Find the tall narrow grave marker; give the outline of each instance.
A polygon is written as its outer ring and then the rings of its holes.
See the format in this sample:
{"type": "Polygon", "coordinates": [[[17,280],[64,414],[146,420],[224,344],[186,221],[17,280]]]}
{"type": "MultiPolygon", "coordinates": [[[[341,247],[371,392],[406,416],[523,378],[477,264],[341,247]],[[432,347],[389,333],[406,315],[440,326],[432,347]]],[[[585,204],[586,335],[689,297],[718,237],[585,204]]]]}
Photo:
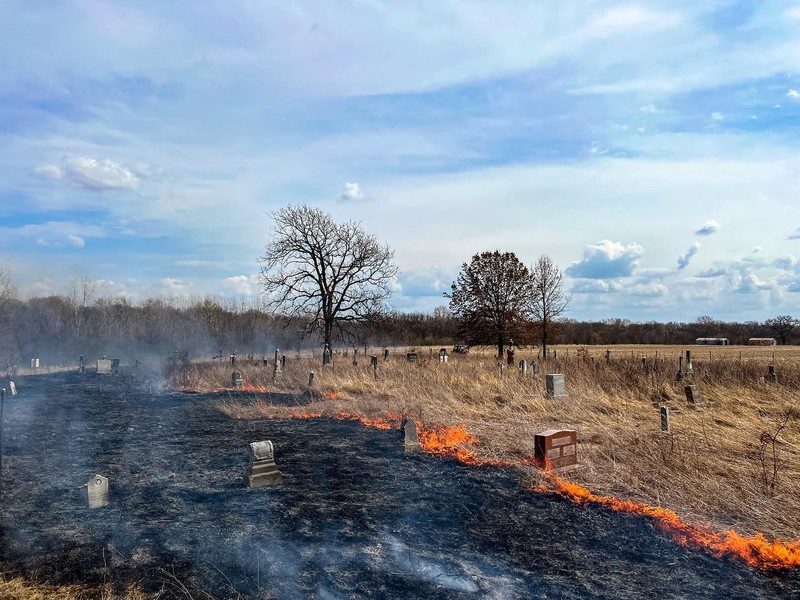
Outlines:
{"type": "Polygon", "coordinates": [[[546,377],[546,387],[548,396],[552,398],[562,397],[566,396],[565,381],[565,376],[562,374],[548,374],[546,377]]]}
{"type": "Polygon", "coordinates": [[[107,478],[99,474],[94,476],[94,478],[87,483],[88,505],[90,509],[100,508],[109,505],[109,487],[107,478]]]}
{"type": "Polygon", "coordinates": [[[261,441],[249,443],[249,454],[250,462],[244,478],[245,485],[250,489],[254,489],[266,486],[277,485],[282,484],[282,473],[278,470],[274,460],[274,449],[271,441],[261,441]]]}

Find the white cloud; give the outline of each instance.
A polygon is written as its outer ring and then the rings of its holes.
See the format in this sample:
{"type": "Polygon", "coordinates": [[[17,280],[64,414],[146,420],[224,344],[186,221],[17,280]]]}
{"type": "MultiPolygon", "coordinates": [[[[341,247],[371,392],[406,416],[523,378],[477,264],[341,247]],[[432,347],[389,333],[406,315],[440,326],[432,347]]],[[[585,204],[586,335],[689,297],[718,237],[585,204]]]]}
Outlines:
{"type": "Polygon", "coordinates": [[[793,89],[789,89],[787,93],[786,96],[795,100],[800,100],[800,92],[798,92],[798,90],[793,89]]]}
{"type": "Polygon", "coordinates": [[[55,180],[63,178],[63,172],[58,166],[50,164],[46,164],[35,167],[34,172],[38,177],[45,179],[51,179],[55,180]]]}
{"type": "Polygon", "coordinates": [[[790,233],[789,239],[800,239],[800,227],[797,227],[791,235],[790,233]]]}
{"type": "Polygon", "coordinates": [[[698,242],[693,242],[689,248],[684,254],[679,257],[678,262],[678,270],[681,270],[688,266],[691,259],[699,250],[702,245],[698,242]]]}
{"type": "Polygon", "coordinates": [[[731,286],[734,292],[739,293],[747,294],[761,291],[772,290],[775,285],[774,282],[767,281],[760,279],[755,273],[748,273],[738,276],[734,276],[731,281],[731,286]]]}
{"type": "Polygon", "coordinates": [[[76,248],[83,248],[85,245],[85,240],[82,238],[73,234],[68,234],[66,238],[68,244],[76,248]]]}
{"type": "Polygon", "coordinates": [[[658,112],[658,111],[654,104],[650,103],[640,107],[641,112],[653,114],[658,112]]]}
{"type": "Polygon", "coordinates": [[[341,202],[346,202],[351,203],[362,202],[367,199],[359,184],[355,182],[346,182],[343,191],[339,194],[338,199],[341,202]]]}
{"type": "Polygon", "coordinates": [[[223,287],[237,295],[246,296],[253,296],[257,292],[255,292],[257,281],[255,277],[251,277],[244,275],[235,276],[229,277],[223,280],[223,287]]]}
{"type": "Polygon", "coordinates": [[[634,296],[645,297],[659,297],[666,296],[668,292],[668,288],[663,283],[655,282],[651,282],[646,284],[639,284],[632,287],[629,291],[630,294],[634,296]]]}
{"type": "Polygon", "coordinates": [[[608,240],[602,240],[598,244],[585,246],[582,260],[573,262],[564,272],[575,278],[602,279],[626,277],[632,274],[638,265],[638,259],[644,254],[644,250],[640,245],[633,243],[626,245],[608,240]]]}
{"type": "Polygon", "coordinates": [[[577,279],[571,289],[571,292],[577,294],[613,293],[618,292],[622,290],[622,285],[615,281],[608,281],[601,279],[577,279]]]}
{"type": "Polygon", "coordinates": [[[68,179],[75,184],[86,189],[95,190],[129,189],[134,190],[139,187],[139,179],[133,172],[117,163],[108,159],[98,160],[86,157],[72,156],[66,156],[63,162],[63,171],[68,179]]]}
{"type": "Polygon", "coordinates": [[[722,276],[727,274],[729,272],[724,267],[716,266],[705,270],[697,274],[697,277],[702,278],[713,278],[722,276]]]}
{"type": "Polygon", "coordinates": [[[649,268],[647,269],[641,269],[636,272],[637,281],[641,283],[646,283],[655,280],[660,280],[674,273],[673,269],[665,268],[649,268]]]}
{"type": "Polygon", "coordinates": [[[794,269],[798,264],[798,259],[794,255],[790,254],[779,255],[773,262],[773,265],[778,268],[784,270],[790,271],[794,269]]]}
{"type": "Polygon", "coordinates": [[[695,232],[696,235],[708,236],[716,232],[720,229],[720,225],[715,219],[711,219],[705,223],[698,229],[695,232]]]}
{"type": "Polygon", "coordinates": [[[712,120],[719,122],[723,121],[724,117],[722,113],[718,112],[713,112],[711,115],[712,120]]]}
{"type": "Polygon", "coordinates": [[[162,278],[161,281],[162,286],[166,289],[168,293],[184,293],[189,291],[193,288],[193,284],[182,280],[178,278],[173,278],[162,278]]]}

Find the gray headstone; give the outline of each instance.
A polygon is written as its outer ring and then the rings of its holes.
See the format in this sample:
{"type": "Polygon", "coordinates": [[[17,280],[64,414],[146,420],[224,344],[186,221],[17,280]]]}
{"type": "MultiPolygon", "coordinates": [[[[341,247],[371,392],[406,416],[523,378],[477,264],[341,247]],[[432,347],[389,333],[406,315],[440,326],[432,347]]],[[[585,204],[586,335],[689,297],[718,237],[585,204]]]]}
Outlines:
{"type": "Polygon", "coordinates": [[[388,360],[389,356],[389,349],[385,347],[383,355],[383,360],[386,361],[388,360]]]}
{"type": "Polygon", "coordinates": [[[323,351],[323,365],[329,365],[331,362],[331,353],[329,348],[327,344],[326,344],[323,351]]]}
{"type": "Polygon", "coordinates": [[[611,362],[612,356],[612,352],[609,348],[608,350],[607,348],[605,356],[606,358],[606,362],[611,362]]]}
{"type": "Polygon", "coordinates": [[[9,384],[9,388],[11,396],[15,396],[17,393],[16,387],[14,381],[10,381],[9,384]]]}
{"type": "Polygon", "coordinates": [[[87,483],[88,499],[88,504],[90,509],[100,508],[109,505],[109,498],[108,489],[109,491],[108,479],[101,475],[95,475],[95,477],[87,483]]]}
{"type": "Polygon", "coordinates": [[[309,387],[313,387],[314,381],[314,373],[312,370],[309,374],[308,385],[309,387]]]}
{"type": "Polygon", "coordinates": [[[777,376],[776,372],[775,367],[774,365],[768,365],[768,369],[767,380],[773,383],[777,381],[777,376]]]}
{"type": "Polygon", "coordinates": [[[661,427],[662,432],[670,432],[670,411],[668,406],[664,405],[660,407],[661,427]]]}
{"type": "Polygon", "coordinates": [[[534,360],[530,362],[530,371],[532,376],[538,375],[539,373],[539,365],[538,361],[534,360]]]}
{"type": "Polygon", "coordinates": [[[108,359],[98,359],[96,363],[96,374],[112,374],[112,361],[108,359]]]}
{"type": "Polygon", "coordinates": [[[518,366],[519,372],[522,377],[526,376],[528,367],[527,363],[525,359],[521,359],[518,366]]]}
{"type": "Polygon", "coordinates": [[[697,406],[702,406],[703,402],[699,387],[695,385],[688,385],[684,387],[687,401],[690,405],[697,406]]]}
{"type": "Polygon", "coordinates": [[[685,375],[689,376],[693,375],[693,368],[692,363],[691,350],[686,350],[686,354],[685,375]]]}
{"type": "Polygon", "coordinates": [[[566,396],[565,381],[565,376],[562,374],[548,374],[546,377],[546,382],[547,394],[552,398],[562,397],[566,396]]]}
{"type": "Polygon", "coordinates": [[[232,386],[237,388],[244,387],[243,374],[239,371],[233,371],[231,377],[231,382],[232,386]]]}
{"type": "Polygon", "coordinates": [[[407,352],[407,361],[412,362],[416,362],[417,360],[417,353],[415,352],[407,352]]]}
{"type": "Polygon", "coordinates": [[[417,449],[420,445],[416,424],[411,418],[406,418],[403,422],[402,427],[404,438],[404,446],[408,449],[417,449]]]}
{"type": "Polygon", "coordinates": [[[278,485],[282,483],[282,473],[278,470],[274,460],[274,449],[271,441],[261,441],[248,444],[250,461],[244,479],[244,483],[248,488],[253,489],[273,485],[278,485]]]}
{"type": "Polygon", "coordinates": [[[31,359],[31,368],[35,369],[40,367],[40,359],[38,358],[33,358],[35,359],[31,359]]]}

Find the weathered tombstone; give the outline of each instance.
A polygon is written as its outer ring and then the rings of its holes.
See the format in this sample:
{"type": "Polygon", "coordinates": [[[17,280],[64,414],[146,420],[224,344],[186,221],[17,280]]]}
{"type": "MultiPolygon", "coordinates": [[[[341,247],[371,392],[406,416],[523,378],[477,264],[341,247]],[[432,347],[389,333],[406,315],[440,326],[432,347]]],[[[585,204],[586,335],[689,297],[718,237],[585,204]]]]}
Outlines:
{"type": "Polygon", "coordinates": [[[314,373],[312,370],[309,374],[308,385],[308,387],[313,387],[314,381],[314,373]]]}
{"type": "Polygon", "coordinates": [[[539,373],[539,362],[535,360],[532,360],[530,364],[530,368],[531,376],[537,376],[539,373]]]}
{"type": "Polygon", "coordinates": [[[553,359],[556,360],[558,359],[558,353],[557,349],[553,349],[552,354],[553,359]]]}
{"type": "Polygon", "coordinates": [[[387,348],[385,348],[383,352],[383,360],[386,361],[388,360],[389,356],[389,349],[387,348]]]}
{"type": "Polygon", "coordinates": [[[238,371],[233,371],[231,378],[231,382],[232,386],[236,388],[240,388],[244,387],[244,383],[243,376],[242,372],[238,371]]]}
{"type": "Polygon", "coordinates": [[[664,432],[670,432],[670,410],[668,406],[664,405],[660,406],[661,430],[664,432]]]}
{"type": "Polygon", "coordinates": [[[519,361],[518,368],[520,376],[524,377],[527,375],[527,371],[528,367],[527,362],[524,358],[519,361]]]}
{"type": "Polygon", "coordinates": [[[36,369],[39,368],[40,364],[40,359],[38,358],[33,358],[35,359],[31,359],[31,367],[32,369],[36,369]]]}
{"type": "Polygon", "coordinates": [[[534,454],[536,462],[545,467],[550,467],[560,471],[571,470],[577,467],[577,432],[573,430],[548,430],[534,435],[534,454]]]}
{"type": "Polygon", "coordinates": [[[110,375],[112,372],[112,361],[108,359],[98,359],[96,362],[96,374],[110,375]]]}
{"type": "Polygon", "coordinates": [[[612,351],[609,349],[607,349],[605,354],[606,362],[609,363],[611,362],[612,355],[612,351]]]}
{"type": "Polygon", "coordinates": [[[111,364],[112,374],[114,375],[118,375],[120,370],[120,359],[116,358],[118,359],[111,359],[111,364]]]}
{"type": "Polygon", "coordinates": [[[502,361],[498,361],[498,365],[499,377],[502,378],[504,377],[506,369],[506,364],[502,361]]]}
{"type": "Polygon", "coordinates": [[[644,373],[648,373],[648,361],[646,356],[641,357],[642,365],[642,369],[644,373]]]}
{"type": "Polygon", "coordinates": [[[507,364],[511,367],[514,363],[514,357],[515,351],[513,347],[509,347],[506,352],[507,364]]]}
{"type": "Polygon", "coordinates": [[[358,350],[354,348],[353,353],[352,363],[354,366],[357,365],[358,361],[357,360],[358,350]]]}
{"type": "Polygon", "coordinates": [[[281,363],[280,361],[282,371],[285,370],[286,359],[286,355],[282,355],[281,358],[281,363]]]}
{"type": "Polygon", "coordinates": [[[370,362],[373,372],[374,379],[378,379],[378,357],[376,356],[371,356],[370,358],[370,362]]]}
{"type": "Polygon", "coordinates": [[[282,483],[282,473],[278,470],[274,460],[274,449],[271,440],[249,443],[249,454],[250,462],[244,480],[246,487],[253,489],[273,485],[278,485],[282,483]]]}
{"type": "Polygon", "coordinates": [[[439,351],[439,363],[446,363],[447,361],[447,352],[446,348],[441,348],[439,351]]]}
{"type": "Polygon", "coordinates": [[[565,376],[562,374],[548,374],[546,377],[546,387],[548,396],[552,398],[562,397],[566,396],[565,381],[565,376]]]}
{"type": "Polygon", "coordinates": [[[768,369],[767,380],[773,383],[777,382],[777,377],[775,367],[774,365],[768,365],[768,369]]]}
{"type": "Polygon", "coordinates": [[[402,424],[402,428],[404,439],[404,446],[407,451],[412,451],[418,449],[420,445],[416,423],[411,418],[405,418],[402,424]]]}
{"type": "Polygon", "coordinates": [[[417,353],[414,351],[411,351],[407,352],[407,361],[410,362],[416,362],[417,360],[417,353]]]}
{"type": "Polygon", "coordinates": [[[99,474],[94,476],[94,478],[87,483],[88,503],[89,508],[92,509],[104,507],[109,504],[109,487],[107,478],[99,474]]]}
{"type": "Polygon", "coordinates": [[[84,374],[85,372],[84,356],[80,354],[79,369],[79,373],[84,374]]]}
{"type": "Polygon", "coordinates": [[[685,375],[689,376],[693,375],[693,370],[692,361],[691,350],[686,350],[686,354],[685,375]]]}
{"type": "Polygon", "coordinates": [[[12,397],[17,395],[17,391],[16,389],[15,382],[13,381],[9,381],[9,390],[12,397]]]}
{"type": "Polygon", "coordinates": [[[326,343],[323,352],[323,366],[328,365],[331,363],[331,353],[329,348],[327,344],[326,343]]]}
{"type": "Polygon", "coordinates": [[[678,370],[676,376],[676,381],[681,381],[683,377],[683,357],[679,355],[679,363],[678,370]]]}
{"type": "Polygon", "coordinates": [[[699,407],[704,405],[704,403],[698,386],[694,385],[688,385],[684,387],[687,401],[691,406],[695,407],[699,407]]]}

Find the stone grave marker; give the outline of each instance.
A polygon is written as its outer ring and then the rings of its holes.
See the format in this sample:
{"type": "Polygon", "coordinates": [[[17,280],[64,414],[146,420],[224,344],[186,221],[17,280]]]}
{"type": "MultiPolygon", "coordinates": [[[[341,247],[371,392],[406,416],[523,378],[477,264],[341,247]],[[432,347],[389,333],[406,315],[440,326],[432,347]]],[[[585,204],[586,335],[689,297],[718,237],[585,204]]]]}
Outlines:
{"type": "Polygon", "coordinates": [[[282,473],[278,470],[274,460],[274,449],[271,441],[261,441],[249,443],[249,454],[250,462],[244,480],[246,487],[251,489],[255,489],[266,486],[278,485],[282,483],[282,473]]]}
{"type": "Polygon", "coordinates": [[[564,397],[566,396],[565,381],[565,376],[562,374],[548,374],[546,377],[546,387],[548,396],[552,398],[564,397]]]}
{"type": "Polygon", "coordinates": [[[407,353],[407,361],[410,362],[416,362],[418,357],[416,351],[410,351],[408,352],[407,353]]]}
{"type": "Polygon", "coordinates": [[[535,460],[542,466],[549,466],[559,471],[570,470],[577,468],[577,432],[573,430],[548,430],[534,435],[534,452],[535,460]]]}
{"type": "Polygon", "coordinates": [[[439,351],[439,363],[443,364],[448,362],[448,353],[446,348],[441,348],[439,351]]]}
{"type": "Polygon", "coordinates": [[[96,362],[96,373],[99,375],[110,375],[112,372],[112,361],[104,358],[105,359],[98,359],[96,362]]]}
{"type": "Polygon", "coordinates": [[[31,359],[31,367],[32,369],[36,369],[40,367],[40,359],[38,358],[35,358],[31,359]]]}
{"type": "Polygon", "coordinates": [[[244,387],[243,374],[239,371],[233,371],[231,377],[231,385],[236,388],[240,388],[244,387]]]}
{"type": "Polygon", "coordinates": [[[524,359],[519,360],[518,368],[520,376],[525,377],[527,373],[528,366],[526,360],[524,359]]]}
{"type": "Polygon", "coordinates": [[[690,406],[696,407],[700,407],[704,405],[703,399],[698,386],[696,385],[688,385],[684,387],[687,400],[690,406]]]}
{"type": "Polygon", "coordinates": [[[774,365],[768,365],[768,370],[767,379],[768,381],[773,383],[777,382],[777,376],[776,372],[775,367],[774,365]]]}
{"type": "Polygon", "coordinates": [[[88,501],[88,505],[90,509],[105,507],[109,504],[109,490],[108,479],[102,475],[96,474],[94,478],[87,483],[88,501]]]}
{"type": "Polygon", "coordinates": [[[671,432],[670,423],[670,410],[668,406],[662,405],[660,408],[661,428],[662,432],[671,432]]]}
{"type": "Polygon", "coordinates": [[[388,360],[389,356],[389,349],[387,348],[385,348],[383,352],[383,360],[386,361],[388,360]]]}
{"type": "Polygon", "coordinates": [[[9,381],[9,390],[12,397],[17,395],[17,393],[16,386],[14,381],[9,381]]]}
{"type": "Polygon", "coordinates": [[[326,343],[323,352],[323,366],[331,364],[331,352],[327,344],[326,343]]]}
{"type": "Polygon", "coordinates": [[[314,381],[314,373],[312,370],[309,374],[308,385],[308,387],[313,387],[314,381]]]}
{"type": "Polygon", "coordinates": [[[530,370],[531,376],[537,376],[539,373],[539,364],[537,360],[532,360],[530,364],[530,370]]]}
{"type": "Polygon", "coordinates": [[[505,376],[505,372],[507,367],[505,363],[502,361],[498,361],[498,365],[499,377],[503,378],[505,376]]]}
{"type": "Polygon", "coordinates": [[[689,376],[693,375],[693,371],[692,360],[691,350],[686,350],[685,376],[689,376]]]}
{"type": "Polygon", "coordinates": [[[612,358],[612,351],[609,349],[607,349],[605,354],[606,362],[609,363],[611,362],[612,358]]]}
{"type": "Polygon", "coordinates": [[[420,448],[420,444],[416,423],[410,417],[403,420],[402,428],[404,439],[404,446],[407,451],[413,451],[420,448]]]}

